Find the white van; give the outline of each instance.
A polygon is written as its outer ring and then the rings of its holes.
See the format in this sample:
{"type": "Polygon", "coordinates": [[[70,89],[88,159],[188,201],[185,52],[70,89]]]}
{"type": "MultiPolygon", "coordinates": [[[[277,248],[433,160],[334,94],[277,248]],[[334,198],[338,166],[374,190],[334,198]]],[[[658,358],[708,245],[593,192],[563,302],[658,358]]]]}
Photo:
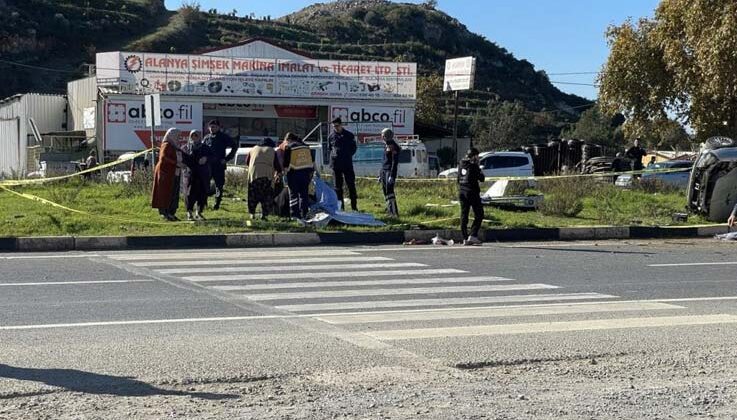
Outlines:
{"type": "MultiPolygon", "coordinates": [[[[430,166],[430,157],[424,144],[419,140],[419,136],[414,135],[412,136],[396,136],[396,140],[402,150],[399,155],[398,176],[408,178],[424,178],[433,176],[437,176],[437,167],[432,174],[430,166]]],[[[375,137],[367,137],[364,143],[358,144],[357,151],[353,158],[354,169],[357,176],[365,176],[374,177],[378,175],[381,169],[385,148],[384,142],[375,137]]]]}
{"type": "MultiPolygon", "coordinates": [[[[483,172],[486,177],[530,177],[534,176],[534,167],[532,158],[528,153],[522,152],[484,152],[479,155],[479,164],[483,172]]],[[[439,178],[452,178],[457,176],[458,168],[453,168],[439,173],[439,178]]]]}
{"type": "MultiPolygon", "coordinates": [[[[247,163],[248,156],[252,147],[240,147],[237,151],[234,160],[227,165],[226,172],[237,173],[247,172],[247,163]]],[[[323,157],[323,149],[321,145],[313,143],[307,143],[310,147],[312,156],[315,163],[315,167],[319,172],[323,172],[326,168],[326,167],[323,157]]],[[[230,152],[231,149],[226,149],[226,155],[230,152]]]]}

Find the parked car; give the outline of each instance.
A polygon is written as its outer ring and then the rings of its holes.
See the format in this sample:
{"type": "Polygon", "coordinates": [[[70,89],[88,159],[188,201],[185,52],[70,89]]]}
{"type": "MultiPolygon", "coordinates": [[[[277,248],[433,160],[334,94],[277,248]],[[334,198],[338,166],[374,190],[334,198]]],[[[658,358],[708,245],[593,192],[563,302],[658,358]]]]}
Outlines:
{"type": "MultiPolygon", "coordinates": [[[[534,167],[532,158],[527,152],[484,152],[479,155],[479,163],[483,172],[486,177],[525,177],[534,175],[534,167]]],[[[452,178],[457,176],[458,168],[452,168],[438,174],[440,178],[452,178]]]]}
{"type": "Polygon", "coordinates": [[[720,223],[725,222],[728,218],[737,201],[737,142],[728,137],[712,137],[705,142],[704,147],[701,151],[691,172],[688,187],[688,208],[696,213],[705,215],[708,220],[720,223]]]}
{"type": "MultiPolygon", "coordinates": [[[[685,170],[693,167],[694,162],[686,160],[674,160],[657,163],[647,169],[652,171],[675,169],[684,169],[679,172],[656,173],[658,172],[651,173],[645,172],[641,175],[641,181],[657,180],[674,187],[681,188],[687,188],[690,176],[690,171],[685,170]]],[[[630,188],[633,186],[635,177],[630,174],[625,174],[617,177],[615,184],[617,187],[630,188]]]]}
{"type": "MultiPolygon", "coordinates": [[[[121,163],[108,170],[106,176],[106,181],[110,183],[130,183],[132,174],[137,170],[147,170],[150,166],[151,152],[147,152],[146,154],[138,156],[130,160],[121,163]]],[[[119,156],[116,160],[127,159],[140,152],[126,152],[119,156]]],[[[158,151],[156,151],[154,155],[154,159],[158,160],[158,151]]]]}

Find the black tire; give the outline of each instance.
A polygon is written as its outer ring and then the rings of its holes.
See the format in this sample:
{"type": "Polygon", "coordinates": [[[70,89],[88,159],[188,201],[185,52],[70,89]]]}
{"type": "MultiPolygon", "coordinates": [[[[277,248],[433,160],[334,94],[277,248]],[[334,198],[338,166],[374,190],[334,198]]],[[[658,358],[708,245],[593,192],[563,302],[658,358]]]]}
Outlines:
{"type": "Polygon", "coordinates": [[[705,148],[713,150],[723,148],[729,147],[733,147],[737,146],[737,142],[731,138],[722,136],[709,137],[705,142],[705,148]]]}

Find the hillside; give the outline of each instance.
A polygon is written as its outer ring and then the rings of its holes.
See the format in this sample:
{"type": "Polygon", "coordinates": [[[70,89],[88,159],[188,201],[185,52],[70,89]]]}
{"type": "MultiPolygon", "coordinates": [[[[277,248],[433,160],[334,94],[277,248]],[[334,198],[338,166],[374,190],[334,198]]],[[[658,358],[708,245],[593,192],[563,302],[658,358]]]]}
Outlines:
{"type": "Polygon", "coordinates": [[[84,63],[94,63],[94,52],[121,49],[184,53],[231,44],[255,36],[272,39],[282,45],[305,52],[315,58],[363,60],[397,60],[416,61],[421,75],[442,73],[445,58],[474,55],[478,64],[476,90],[465,94],[462,112],[471,114],[491,100],[521,100],[530,111],[555,110],[556,120],[567,121],[578,118],[574,108],[588,103],[586,99],[563,93],[550,83],[546,75],[525,60],[519,60],[503,48],[470,31],[459,21],[429,6],[395,3],[382,0],[345,0],[324,4],[316,4],[277,20],[270,17],[238,17],[213,10],[200,11],[196,8],[183,8],[176,12],[166,10],[163,0],[0,0],[0,15],[8,17],[9,23],[0,27],[0,60],[18,61],[28,65],[50,67],[53,71],[14,67],[0,61],[0,97],[28,91],[63,91],[65,81],[85,75],[84,63]]]}

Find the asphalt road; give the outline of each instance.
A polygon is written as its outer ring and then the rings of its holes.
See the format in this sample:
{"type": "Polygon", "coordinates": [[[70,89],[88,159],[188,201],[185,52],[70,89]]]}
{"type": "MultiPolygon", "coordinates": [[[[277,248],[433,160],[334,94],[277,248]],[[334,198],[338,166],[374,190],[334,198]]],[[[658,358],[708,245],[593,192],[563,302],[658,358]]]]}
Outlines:
{"type": "Polygon", "coordinates": [[[282,418],[349,417],[429,418],[648,417],[690,415],[729,416],[737,408],[730,390],[719,388],[733,373],[737,332],[737,244],[704,240],[533,243],[456,247],[371,247],[40,254],[0,254],[0,418],[93,417],[105,412],[104,418],[153,417],[218,418],[225,417],[282,418]]]}

